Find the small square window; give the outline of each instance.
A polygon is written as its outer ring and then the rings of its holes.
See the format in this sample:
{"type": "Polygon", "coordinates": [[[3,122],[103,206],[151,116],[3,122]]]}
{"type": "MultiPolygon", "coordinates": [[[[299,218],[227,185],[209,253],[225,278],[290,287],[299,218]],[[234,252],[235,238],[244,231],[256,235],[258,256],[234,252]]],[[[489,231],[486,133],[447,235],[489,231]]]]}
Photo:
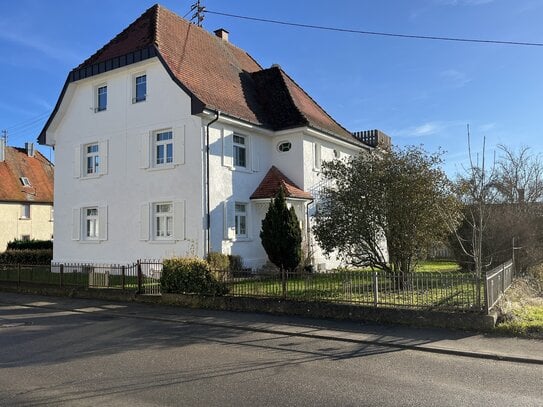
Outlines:
{"type": "Polygon", "coordinates": [[[147,93],[147,89],[146,74],[142,75],[135,76],[134,81],[134,92],[133,103],[136,103],[141,102],[146,100],[147,93]]]}
{"type": "Polygon", "coordinates": [[[21,237],[21,241],[25,242],[29,242],[31,240],[30,235],[22,235],[21,237]]]}
{"type": "Polygon", "coordinates": [[[28,187],[32,186],[31,185],[31,184],[28,178],[26,177],[21,177],[20,180],[23,186],[28,187]]]}
{"type": "Polygon", "coordinates": [[[95,110],[96,112],[105,111],[107,108],[107,86],[100,86],[96,88],[96,105],[95,110]]]}
{"type": "Polygon", "coordinates": [[[173,135],[172,131],[163,131],[155,133],[154,138],[154,166],[160,166],[174,163],[173,162],[173,135]]]}
{"type": "Polygon", "coordinates": [[[247,157],[246,138],[245,136],[235,135],[233,137],[233,159],[235,167],[247,167],[247,157]]]}
{"type": "Polygon", "coordinates": [[[241,203],[235,202],[235,231],[236,237],[241,238],[245,238],[248,236],[247,229],[247,203],[241,203]]]}
{"type": "Polygon", "coordinates": [[[30,204],[22,204],[21,207],[21,218],[24,219],[30,219],[30,204]]]}

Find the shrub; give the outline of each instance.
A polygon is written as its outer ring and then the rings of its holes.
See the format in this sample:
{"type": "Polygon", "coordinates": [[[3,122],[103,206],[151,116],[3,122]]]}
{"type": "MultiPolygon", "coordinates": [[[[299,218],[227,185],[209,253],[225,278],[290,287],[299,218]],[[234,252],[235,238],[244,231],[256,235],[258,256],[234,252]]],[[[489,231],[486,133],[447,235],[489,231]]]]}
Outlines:
{"type": "Polygon", "coordinates": [[[53,250],[53,241],[49,240],[20,240],[16,239],[7,243],[7,250],[53,250]]]}
{"type": "Polygon", "coordinates": [[[174,258],[164,260],[161,282],[162,292],[167,293],[188,293],[210,295],[224,295],[228,291],[226,285],[220,282],[213,276],[210,265],[206,261],[196,258],[174,258]]]}
{"type": "Polygon", "coordinates": [[[53,252],[51,249],[31,250],[28,249],[24,250],[8,250],[5,252],[0,254],[0,264],[28,264],[47,265],[51,263],[53,256],[53,252]]]}
{"type": "Polygon", "coordinates": [[[218,252],[209,252],[206,259],[210,266],[214,270],[227,271],[230,267],[230,263],[229,256],[218,252]]]}
{"type": "Polygon", "coordinates": [[[234,272],[238,272],[243,270],[243,261],[241,256],[237,255],[228,255],[229,263],[230,270],[234,272]]]}

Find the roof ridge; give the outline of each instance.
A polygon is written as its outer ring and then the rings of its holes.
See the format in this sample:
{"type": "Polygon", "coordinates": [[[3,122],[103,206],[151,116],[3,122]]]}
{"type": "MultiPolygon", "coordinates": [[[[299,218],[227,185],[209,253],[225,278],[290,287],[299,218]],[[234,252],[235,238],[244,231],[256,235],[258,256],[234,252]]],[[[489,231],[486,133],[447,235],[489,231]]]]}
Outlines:
{"type": "MultiPolygon", "coordinates": [[[[308,94],[302,86],[301,86],[289,75],[279,66],[277,66],[281,73],[283,74],[293,82],[295,86],[297,86],[323,113],[337,125],[351,135],[354,141],[358,141],[352,134],[352,132],[347,129],[334,119],[319,103],[308,94]]],[[[303,117],[309,122],[309,120],[304,113],[300,111],[303,117]]],[[[287,85],[288,94],[292,97],[287,85]]]]}

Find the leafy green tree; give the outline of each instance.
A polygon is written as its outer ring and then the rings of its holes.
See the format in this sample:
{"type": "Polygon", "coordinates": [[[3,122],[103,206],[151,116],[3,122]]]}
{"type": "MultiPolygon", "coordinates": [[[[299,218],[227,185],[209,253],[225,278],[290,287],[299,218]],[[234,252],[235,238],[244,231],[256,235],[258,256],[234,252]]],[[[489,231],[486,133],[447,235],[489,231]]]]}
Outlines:
{"type": "Polygon", "coordinates": [[[395,148],[388,152],[363,153],[346,161],[337,160],[324,163],[322,173],[325,180],[320,196],[314,230],[317,241],[326,253],[336,252],[349,264],[360,267],[369,266],[379,269],[403,273],[412,271],[431,243],[445,240],[450,230],[444,220],[457,219],[459,206],[445,173],[441,169],[441,153],[429,154],[419,147],[408,147],[404,149],[395,148]]]}
{"type": "Polygon", "coordinates": [[[262,221],[262,228],[260,234],[261,241],[270,261],[282,270],[292,271],[297,267],[301,260],[301,248],[302,236],[297,217],[293,207],[289,210],[286,203],[285,194],[283,187],[281,187],[276,196],[271,202],[265,217],[262,221]]]}

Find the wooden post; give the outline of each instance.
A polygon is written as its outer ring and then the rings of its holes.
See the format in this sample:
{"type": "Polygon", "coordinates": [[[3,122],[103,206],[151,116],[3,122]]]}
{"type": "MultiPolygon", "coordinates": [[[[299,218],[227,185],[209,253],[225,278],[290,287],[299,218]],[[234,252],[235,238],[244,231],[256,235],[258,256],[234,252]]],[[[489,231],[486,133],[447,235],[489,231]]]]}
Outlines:
{"type": "Polygon", "coordinates": [[[141,261],[139,259],[137,262],[137,279],[138,287],[137,292],[138,294],[142,294],[143,276],[142,275],[141,261]]]}
{"type": "Polygon", "coordinates": [[[121,282],[122,286],[122,290],[125,290],[125,284],[126,270],[126,266],[124,265],[122,265],[121,272],[122,270],[121,282]]]}
{"type": "Polygon", "coordinates": [[[60,287],[63,287],[64,268],[64,266],[62,263],[60,266],[60,287]]]}
{"type": "Polygon", "coordinates": [[[374,303],[374,307],[378,308],[379,297],[378,278],[378,272],[376,271],[374,271],[372,275],[373,285],[373,291],[374,303]]]}

